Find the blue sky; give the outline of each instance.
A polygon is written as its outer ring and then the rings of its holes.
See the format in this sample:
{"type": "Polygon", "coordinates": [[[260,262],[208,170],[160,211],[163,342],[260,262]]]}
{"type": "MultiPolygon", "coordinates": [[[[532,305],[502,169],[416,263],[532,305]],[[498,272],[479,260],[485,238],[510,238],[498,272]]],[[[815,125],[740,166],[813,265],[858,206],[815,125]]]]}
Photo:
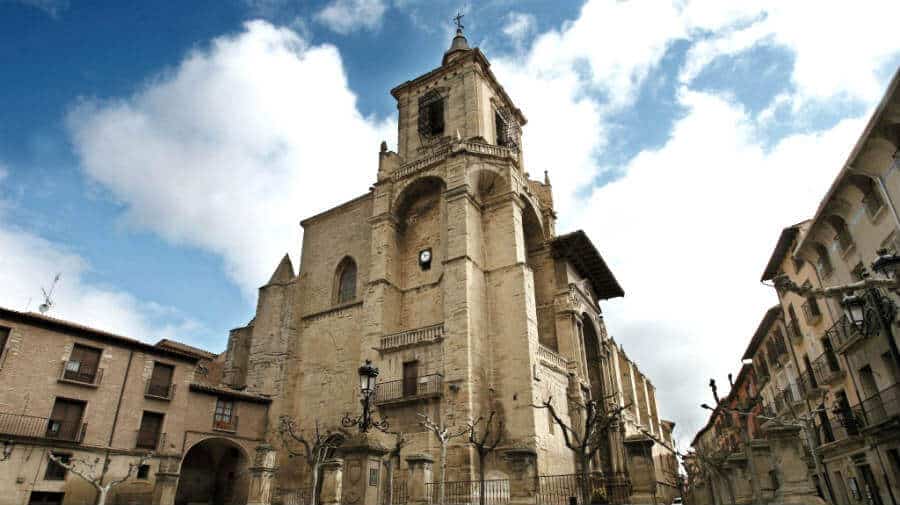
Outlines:
{"type": "Polygon", "coordinates": [[[255,0],[171,2],[0,0],[0,255],[0,305],[33,311],[54,274],[62,273],[53,314],[149,340],[170,336],[216,351],[223,350],[228,330],[252,318],[256,292],[286,251],[299,260],[300,219],[365,192],[375,176],[378,142],[396,143],[395,105],[388,89],[437,66],[453,33],[451,17],[462,8],[469,42],[484,49],[499,79],[530,120],[525,132],[526,159],[533,174],[549,170],[560,215],[559,232],[584,227],[616,272],[628,296],[605,307],[609,331],[657,384],[662,408],[689,435],[705,415],[694,406],[708,379],[738,369],[740,352],[774,295],[757,280],[781,228],[810,216],[900,62],[900,46],[893,38],[896,1],[821,6],[812,21],[801,2],[553,2],[498,0],[472,3],[408,0],[255,0]],[[710,300],[710,277],[727,293],[710,300]],[[682,377],[688,363],[697,376],[682,377]]]}

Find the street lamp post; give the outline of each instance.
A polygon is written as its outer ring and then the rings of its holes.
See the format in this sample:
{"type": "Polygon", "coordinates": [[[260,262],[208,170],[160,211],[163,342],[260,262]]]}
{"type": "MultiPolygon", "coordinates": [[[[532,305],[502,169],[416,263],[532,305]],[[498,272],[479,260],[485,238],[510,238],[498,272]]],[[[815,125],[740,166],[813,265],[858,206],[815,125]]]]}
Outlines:
{"type": "Polygon", "coordinates": [[[389,426],[387,420],[383,419],[378,420],[374,418],[372,410],[377,387],[376,380],[379,373],[378,368],[373,366],[370,360],[366,359],[365,364],[358,369],[361,396],[360,401],[362,408],[362,413],[358,416],[352,418],[348,412],[342,419],[341,424],[345,427],[358,427],[360,433],[367,433],[372,427],[381,431],[387,430],[389,426]]]}

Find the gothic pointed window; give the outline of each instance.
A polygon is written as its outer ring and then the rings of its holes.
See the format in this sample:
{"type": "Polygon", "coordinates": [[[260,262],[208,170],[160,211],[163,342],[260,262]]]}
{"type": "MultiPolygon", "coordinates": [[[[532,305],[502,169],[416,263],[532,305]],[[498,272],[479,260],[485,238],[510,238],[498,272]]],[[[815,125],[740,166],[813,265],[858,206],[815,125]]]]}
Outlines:
{"type": "Polygon", "coordinates": [[[440,135],[444,133],[445,126],[444,115],[444,100],[438,91],[432,90],[423,95],[419,100],[418,129],[419,133],[426,137],[432,137],[440,135]]]}
{"type": "Polygon", "coordinates": [[[337,303],[347,303],[356,299],[357,266],[355,262],[352,258],[346,257],[341,262],[338,268],[337,277],[337,303]]]}

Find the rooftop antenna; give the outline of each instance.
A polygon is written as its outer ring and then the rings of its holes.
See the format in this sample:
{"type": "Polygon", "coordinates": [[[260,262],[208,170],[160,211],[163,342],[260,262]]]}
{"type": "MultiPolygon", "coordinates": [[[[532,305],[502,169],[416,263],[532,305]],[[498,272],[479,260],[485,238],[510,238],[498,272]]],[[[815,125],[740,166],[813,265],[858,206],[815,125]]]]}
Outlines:
{"type": "Polygon", "coordinates": [[[52,308],[53,304],[52,295],[55,288],[60,278],[61,274],[57,273],[53,280],[49,291],[42,287],[41,290],[44,297],[44,302],[39,305],[38,309],[41,314],[45,314],[52,308]]]}

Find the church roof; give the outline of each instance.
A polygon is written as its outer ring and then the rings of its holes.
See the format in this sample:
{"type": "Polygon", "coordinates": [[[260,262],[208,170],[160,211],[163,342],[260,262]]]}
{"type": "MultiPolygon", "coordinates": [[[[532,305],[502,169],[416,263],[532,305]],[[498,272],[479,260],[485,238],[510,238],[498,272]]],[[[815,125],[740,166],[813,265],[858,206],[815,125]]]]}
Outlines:
{"type": "Polygon", "coordinates": [[[582,229],[571,233],[559,236],[551,241],[551,246],[555,257],[564,257],[572,263],[581,275],[590,280],[599,298],[604,300],[624,296],[624,292],[613,274],[591,241],[582,229]]]}

